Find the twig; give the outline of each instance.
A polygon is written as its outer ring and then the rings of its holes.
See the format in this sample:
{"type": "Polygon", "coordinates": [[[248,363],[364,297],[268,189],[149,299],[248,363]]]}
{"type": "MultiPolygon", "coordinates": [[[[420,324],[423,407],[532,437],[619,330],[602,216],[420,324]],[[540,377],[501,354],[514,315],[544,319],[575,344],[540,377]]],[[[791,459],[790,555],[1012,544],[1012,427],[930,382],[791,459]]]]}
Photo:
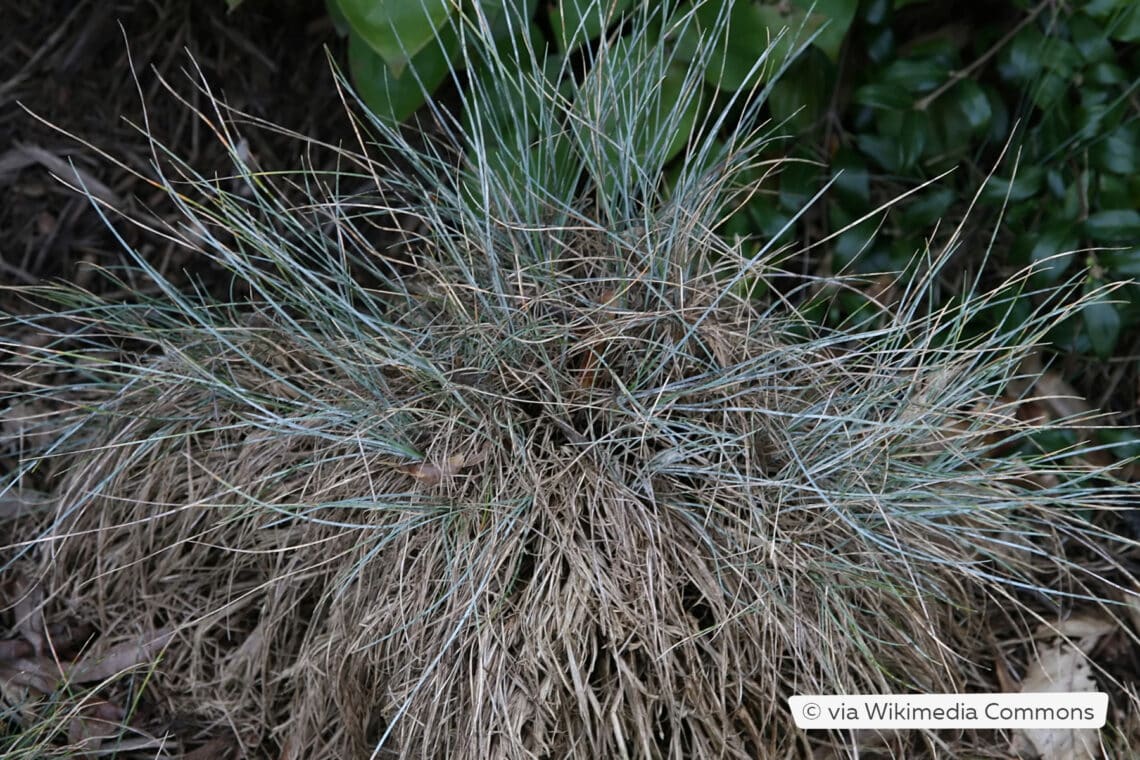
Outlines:
{"type": "Polygon", "coordinates": [[[997,53],[1018,33],[1038,16],[1047,6],[1051,4],[1052,0],[1042,0],[1026,17],[1000,39],[983,54],[969,65],[962,69],[954,72],[946,82],[927,96],[916,102],[915,106],[916,110],[925,110],[939,97],[958,83],[969,76],[997,53]]]}

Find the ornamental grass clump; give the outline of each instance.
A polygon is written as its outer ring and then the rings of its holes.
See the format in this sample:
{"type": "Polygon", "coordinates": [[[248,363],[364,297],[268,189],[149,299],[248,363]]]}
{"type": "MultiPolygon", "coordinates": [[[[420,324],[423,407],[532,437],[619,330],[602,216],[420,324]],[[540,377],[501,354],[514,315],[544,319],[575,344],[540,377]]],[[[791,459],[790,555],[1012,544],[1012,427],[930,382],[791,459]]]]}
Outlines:
{"type": "Polygon", "coordinates": [[[183,216],[160,231],[224,271],[224,287],[177,289],[137,253],[133,272],[107,274],[131,285],[127,297],[100,297],[61,285],[38,293],[56,304],[37,344],[2,344],[12,368],[9,403],[54,403],[55,413],[26,418],[22,434],[40,442],[8,488],[35,471],[52,473],[52,507],[22,518],[6,556],[44,588],[48,606],[91,622],[105,636],[160,638],[162,657],[151,669],[109,678],[101,693],[125,694],[199,726],[198,738],[233,730],[249,753],[288,757],[757,757],[806,753],[807,735],[794,727],[785,698],[802,693],[946,692],[978,685],[975,660],[994,621],[1024,631],[1046,600],[1098,596],[1101,581],[1078,561],[1105,541],[1089,520],[1119,500],[1102,473],[1067,458],[1008,454],[1052,422],[1022,416],[1009,389],[1022,360],[1062,314],[1043,309],[1019,324],[973,330],[979,314],[1000,312],[1028,287],[1024,278],[941,302],[938,285],[960,242],[918,255],[920,273],[889,306],[840,332],[809,325],[794,309],[804,293],[858,285],[838,277],[819,282],[781,270],[791,253],[763,245],[754,256],[716,234],[726,210],[752,189],[744,181],[777,133],[753,126],[763,90],[705,117],[686,146],[673,138],[695,99],[713,44],[680,63],[650,37],[665,16],[647,12],[623,36],[600,40],[577,78],[494,48],[479,18],[465,22],[461,115],[433,106],[435,133],[416,143],[381,121],[357,120],[358,150],[306,142],[314,157],[335,155],[335,171],[259,172],[238,148],[244,131],[268,127],[215,101],[201,117],[233,155],[233,177],[205,177],[155,143],[154,171],[183,216]],[[664,102],[656,83],[679,65],[685,72],[676,102],[664,102]],[[761,302],[748,294],[780,275],[780,295],[761,302]],[[662,172],[680,148],[687,158],[668,183],[662,172]]]}

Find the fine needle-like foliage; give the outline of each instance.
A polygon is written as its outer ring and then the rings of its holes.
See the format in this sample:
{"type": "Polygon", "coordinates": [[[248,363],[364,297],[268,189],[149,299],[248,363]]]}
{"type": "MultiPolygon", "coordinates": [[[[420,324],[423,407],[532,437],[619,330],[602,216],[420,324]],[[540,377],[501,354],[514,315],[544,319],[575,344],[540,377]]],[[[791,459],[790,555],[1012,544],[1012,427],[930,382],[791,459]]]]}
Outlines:
{"type": "MultiPolygon", "coordinates": [[[[678,61],[668,41],[695,19],[666,5],[633,15],[621,36],[604,37],[577,58],[551,61],[492,43],[490,24],[477,5],[456,30],[466,62],[458,110],[431,107],[432,132],[414,139],[378,120],[359,119],[356,150],[296,139],[335,171],[260,172],[239,149],[243,132],[270,126],[228,109],[201,83],[211,110],[197,114],[234,157],[232,177],[204,176],[154,141],[153,173],[183,214],[156,232],[196,251],[214,266],[213,287],[175,288],[139,253],[130,272],[107,272],[126,295],[101,296],[62,286],[28,292],[55,309],[48,318],[22,318],[42,335],[36,342],[0,338],[10,406],[53,411],[22,417],[22,467],[3,487],[14,495],[31,476],[50,472],[51,503],[19,518],[5,553],[8,566],[36,570],[49,605],[92,622],[107,637],[170,630],[160,663],[128,685],[168,715],[192,716],[206,736],[232,729],[257,757],[682,758],[806,756],[808,736],[794,727],[785,698],[800,693],[943,692],[985,687],[976,664],[992,626],[1025,632],[1048,610],[1108,594],[1110,536],[1094,527],[1099,513],[1124,504],[1110,473],[1083,462],[1078,451],[1035,457],[1032,437],[1055,423],[1020,413],[1021,362],[1064,314],[1043,309],[1026,321],[978,330],[978,315],[999,313],[1029,288],[1028,279],[972,285],[944,301],[944,279],[960,241],[915,255],[922,275],[895,289],[893,301],[841,332],[812,327],[795,312],[804,295],[849,284],[798,279],[779,267],[795,253],[764,246],[750,258],[715,233],[728,208],[747,195],[759,152],[779,131],[756,125],[762,90],[702,117],[687,144],[675,145],[722,25],[700,30],[698,51],[678,61]],[[780,282],[767,303],[749,297],[755,282],[780,282]],[[680,150],[683,165],[666,179],[666,166],[680,150]]],[[[62,727],[45,708],[37,745],[11,756],[42,756],[62,727]]],[[[102,209],[113,228],[130,223],[102,209]]]]}

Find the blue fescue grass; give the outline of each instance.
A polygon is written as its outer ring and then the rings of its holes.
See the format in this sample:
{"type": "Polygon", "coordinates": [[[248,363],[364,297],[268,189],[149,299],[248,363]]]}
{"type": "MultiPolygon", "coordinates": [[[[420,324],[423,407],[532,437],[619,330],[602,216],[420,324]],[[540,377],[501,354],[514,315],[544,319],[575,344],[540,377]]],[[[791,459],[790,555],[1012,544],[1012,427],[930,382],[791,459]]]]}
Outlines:
{"type": "MultiPolygon", "coordinates": [[[[205,177],[154,141],[154,174],[180,215],[153,230],[224,268],[235,284],[227,295],[177,287],[133,250],[134,277],[153,286],[119,301],[61,286],[41,290],[67,325],[38,348],[4,338],[0,351],[22,364],[6,400],[62,403],[42,424],[50,435],[6,488],[41,467],[56,485],[56,511],[28,524],[14,546],[33,550],[53,595],[107,625],[126,618],[180,628],[157,677],[174,701],[236,726],[247,746],[287,745],[305,757],[406,756],[748,757],[790,750],[800,737],[783,705],[788,694],[976,689],[965,675],[995,608],[1032,620],[1049,604],[1102,603],[1115,591],[1101,570],[1083,563],[1123,541],[1094,526],[1095,516],[1128,503],[1109,469],[1084,462],[1081,448],[1054,457],[1007,453],[1043,430],[1089,421],[1022,419],[1010,381],[1069,306],[975,335],[976,316],[1019,297],[1025,275],[987,292],[976,282],[951,306],[938,293],[959,241],[920,256],[923,271],[872,318],[841,331],[807,325],[796,311],[795,291],[862,286],[857,279],[809,280],[764,304],[741,296],[739,282],[778,274],[789,253],[764,244],[750,257],[715,234],[727,206],[751,189],[738,178],[778,136],[756,122],[766,91],[740,94],[739,122],[709,111],[671,188],[662,183],[678,115],[701,98],[700,78],[725,19],[704,34],[674,103],[661,103],[659,84],[674,61],[652,34],[659,25],[696,23],[661,6],[631,18],[627,37],[599,40],[588,73],[567,93],[568,61],[552,72],[488,43],[489,21],[478,14],[462,22],[465,118],[432,104],[428,115],[441,131],[422,145],[378,120],[357,116],[358,149],[298,142],[337,157],[334,171],[261,172],[237,149],[245,130],[275,128],[228,109],[201,83],[212,109],[199,114],[233,156],[232,177],[205,177]],[[522,92],[533,133],[511,132],[494,112],[522,92]],[[556,157],[568,151],[584,179],[556,157]]],[[[123,222],[92,198],[112,229],[123,222]]]]}

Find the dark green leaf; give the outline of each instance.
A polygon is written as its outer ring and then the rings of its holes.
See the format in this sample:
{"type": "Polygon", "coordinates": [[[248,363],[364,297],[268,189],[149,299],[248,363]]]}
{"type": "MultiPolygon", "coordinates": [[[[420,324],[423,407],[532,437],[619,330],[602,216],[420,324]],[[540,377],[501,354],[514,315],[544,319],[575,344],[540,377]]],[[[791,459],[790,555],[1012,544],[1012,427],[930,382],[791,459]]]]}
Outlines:
{"type": "Polygon", "coordinates": [[[1071,43],[1056,36],[1050,36],[1045,39],[1041,52],[1042,60],[1045,68],[1055,73],[1064,79],[1068,79],[1082,64],[1082,58],[1077,48],[1071,43]]]}
{"type": "Polygon", "coordinates": [[[819,189],[819,178],[820,168],[816,164],[803,160],[788,160],[784,165],[780,174],[780,186],[779,197],[781,207],[792,212],[799,211],[819,189]]]}
{"type": "Polygon", "coordinates": [[[845,208],[860,211],[868,208],[870,197],[870,176],[864,160],[857,155],[845,149],[832,161],[831,166],[834,178],[830,190],[845,208]]]}
{"type": "Polygon", "coordinates": [[[795,225],[789,225],[791,215],[779,210],[769,198],[757,196],[747,207],[750,220],[756,229],[760,231],[766,240],[774,245],[779,245],[789,242],[793,239],[795,225]]]}
{"type": "MultiPolygon", "coordinates": [[[[1110,357],[1114,350],[1120,334],[1121,321],[1117,306],[1109,301],[1106,295],[1100,294],[1082,307],[1082,320],[1093,351],[1102,359],[1110,357]]],[[[1086,287],[1086,294],[1101,284],[1091,280],[1086,287]]]]}
{"type": "Polygon", "coordinates": [[[877,63],[881,63],[892,57],[895,52],[895,37],[893,29],[889,27],[882,27],[872,31],[866,42],[866,53],[871,60],[877,63]]]}
{"type": "Polygon", "coordinates": [[[1004,99],[991,89],[986,89],[993,115],[991,119],[989,132],[986,136],[987,141],[994,144],[1000,144],[1005,142],[1009,135],[1010,127],[1010,119],[1009,110],[1004,99]]]}
{"type": "MultiPolygon", "coordinates": [[[[349,67],[357,90],[367,106],[381,119],[393,124],[401,122],[417,110],[425,101],[429,93],[440,84],[450,71],[449,54],[437,43],[429,44],[413,57],[410,66],[405,67],[399,76],[394,75],[391,69],[366,41],[350,30],[348,50],[349,67]]],[[[451,39],[440,41],[455,43],[454,35],[445,35],[451,39]]],[[[452,48],[451,55],[455,53],[456,46],[452,48]]]]}
{"type": "MultiPolygon", "coordinates": [[[[797,29],[805,15],[801,13],[798,20],[785,21],[779,10],[773,7],[757,5],[747,0],[728,0],[728,27],[725,33],[719,33],[705,69],[705,79],[713,87],[730,92],[753,86],[779,68],[791,51],[791,43],[787,33],[777,44],[772,44],[781,30],[788,24],[797,29]]],[[[718,17],[725,11],[723,3],[705,3],[696,8],[695,22],[688,25],[678,41],[678,56],[682,61],[696,53],[700,36],[709,30],[718,28],[718,17]]]]}
{"type": "Polygon", "coordinates": [[[904,170],[912,168],[921,156],[925,147],[930,126],[928,114],[921,111],[912,110],[905,113],[898,139],[899,153],[899,162],[896,170],[904,170]]]}
{"type": "Polygon", "coordinates": [[[939,187],[922,192],[915,200],[905,206],[901,218],[901,224],[904,229],[915,231],[925,230],[941,219],[954,202],[956,194],[953,190],[947,187],[939,187]]]}
{"type": "Polygon", "coordinates": [[[1133,121],[1114,130],[1090,148],[1090,160],[1093,166],[1101,170],[1122,175],[1131,175],[1140,171],[1140,122],[1133,121]]]}
{"type": "Polygon", "coordinates": [[[900,85],[893,83],[869,83],[858,88],[852,96],[855,103],[875,108],[899,110],[910,108],[914,101],[913,95],[900,85]]]}
{"type": "Polygon", "coordinates": [[[1103,62],[1094,65],[1085,71],[1085,81],[1091,84],[1096,85],[1108,86],[1120,84],[1127,81],[1127,75],[1124,69],[1115,63],[1103,62]]]}
{"type": "Polygon", "coordinates": [[[1115,55],[1112,46],[1107,37],[1104,25],[1095,21],[1086,14],[1077,12],[1069,18],[1069,29],[1073,43],[1082,58],[1089,63],[1105,61],[1111,61],[1115,55]]]}
{"type": "Polygon", "coordinates": [[[1114,19],[1114,23],[1111,25],[1110,32],[1113,38],[1123,42],[1130,43],[1140,41],[1140,6],[1134,2],[1126,6],[1119,19],[1114,19]]]}
{"type": "Polygon", "coordinates": [[[1136,244],[1140,239],[1140,213],[1133,209],[1115,209],[1103,211],[1090,215],[1086,221],[1086,232],[1091,239],[1099,243],[1113,243],[1136,244]]]}
{"type": "Polygon", "coordinates": [[[857,225],[843,230],[836,239],[833,251],[835,261],[834,268],[837,272],[845,271],[858,259],[862,258],[862,254],[874,243],[880,220],[876,218],[870,218],[857,225]]]}
{"type": "Polygon", "coordinates": [[[1056,168],[1050,168],[1046,174],[1046,184],[1050,193],[1059,198],[1064,198],[1067,191],[1067,184],[1064,175],[1056,168]]]}
{"type": "Polygon", "coordinates": [[[1097,256],[1097,261],[1105,270],[1116,276],[1124,278],[1140,278],[1140,246],[1116,250],[1098,251],[1097,256]]]}
{"type": "Polygon", "coordinates": [[[1094,18],[1103,19],[1119,10],[1123,9],[1134,0],[1088,0],[1082,8],[1083,12],[1094,18]]]}
{"type": "Polygon", "coordinates": [[[399,77],[410,60],[436,37],[447,23],[452,8],[449,0],[337,0],[340,8],[355,33],[387,63],[393,75],[399,77]]]}
{"type": "Polygon", "coordinates": [[[1054,72],[1049,71],[1037,79],[1032,85],[1030,91],[1030,96],[1036,106],[1043,110],[1047,110],[1063,97],[1068,87],[1068,82],[1066,78],[1054,72]]]}
{"type": "Polygon", "coordinates": [[[630,7],[632,0],[561,0],[556,4],[549,7],[549,22],[560,52],[569,52],[588,41],[596,38],[618,17],[630,7]]]}
{"type": "Polygon", "coordinates": [[[895,142],[890,139],[873,135],[860,134],[855,137],[856,144],[861,151],[883,168],[893,172],[897,163],[897,154],[895,142]]]}
{"type": "Polygon", "coordinates": [[[811,23],[813,28],[819,23],[819,31],[812,44],[821,50],[834,62],[838,59],[841,46],[854,19],[858,4],[857,0],[792,0],[801,10],[812,15],[811,23]]]}
{"type": "Polygon", "coordinates": [[[803,52],[772,85],[767,101],[776,122],[786,125],[786,130],[803,133],[823,117],[834,87],[835,67],[820,50],[812,47],[803,52]]]}
{"type": "Polygon", "coordinates": [[[1040,230],[1021,233],[1015,243],[1015,248],[1027,249],[1027,262],[1034,267],[1034,278],[1036,283],[1046,285],[1055,284],[1064,274],[1074,257],[1079,244],[1076,227],[1072,223],[1061,220],[1049,222],[1040,230]]]}
{"type": "Polygon", "coordinates": [[[1045,39],[1039,30],[1031,24],[1019,32],[1001,54],[998,70],[1001,77],[1013,83],[1025,83],[1033,80],[1041,69],[1041,55],[1045,39]]]}
{"type": "Polygon", "coordinates": [[[922,94],[932,91],[944,82],[949,75],[949,67],[938,61],[929,59],[923,60],[915,60],[903,58],[895,61],[888,65],[880,78],[882,82],[894,84],[913,94],[922,94]]]}
{"type": "Polygon", "coordinates": [[[985,131],[988,127],[993,114],[988,95],[977,83],[969,79],[964,79],[956,85],[947,97],[951,98],[959,111],[964,116],[971,131],[977,133],[985,131]]]}
{"type": "Polygon", "coordinates": [[[863,19],[868,25],[875,26],[881,25],[887,20],[891,7],[890,0],[870,0],[864,4],[862,15],[863,19]]]}
{"type": "Polygon", "coordinates": [[[337,0],[325,0],[325,7],[331,21],[338,35],[343,36],[347,35],[350,28],[349,22],[338,4],[337,0]]]}
{"type": "Polygon", "coordinates": [[[1012,180],[995,175],[986,182],[979,199],[984,202],[996,204],[1004,202],[1008,199],[1009,202],[1018,202],[1026,200],[1037,194],[1040,190],[1044,179],[1044,170],[1037,165],[1020,170],[1018,175],[1012,180]]]}

